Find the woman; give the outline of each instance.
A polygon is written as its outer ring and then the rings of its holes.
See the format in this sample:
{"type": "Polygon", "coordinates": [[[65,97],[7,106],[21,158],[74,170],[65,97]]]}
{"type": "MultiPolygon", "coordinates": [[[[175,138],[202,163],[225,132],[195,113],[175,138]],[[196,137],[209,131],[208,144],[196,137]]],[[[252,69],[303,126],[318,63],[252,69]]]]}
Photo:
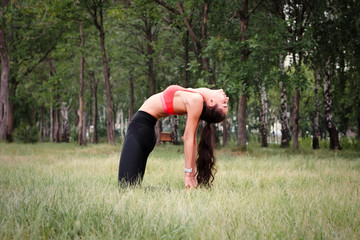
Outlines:
{"type": "Polygon", "coordinates": [[[211,123],[218,123],[225,119],[228,109],[227,103],[229,99],[222,89],[218,90],[213,90],[206,88],[191,89],[175,85],[171,85],[162,92],[154,95],[148,98],[133,117],[130,123],[123,146],[119,167],[119,182],[131,185],[141,181],[144,175],[148,156],[155,146],[156,138],[154,127],[158,119],[172,115],[180,115],[187,114],[186,126],[184,134],[182,138],[184,142],[185,164],[185,175],[184,180],[186,188],[191,188],[200,185],[210,186],[214,178],[215,164],[215,158],[213,154],[211,123]],[[202,131],[198,151],[198,158],[196,159],[197,148],[196,137],[197,128],[200,120],[205,120],[207,124],[202,131]],[[194,171],[197,166],[197,172],[194,171]]]}

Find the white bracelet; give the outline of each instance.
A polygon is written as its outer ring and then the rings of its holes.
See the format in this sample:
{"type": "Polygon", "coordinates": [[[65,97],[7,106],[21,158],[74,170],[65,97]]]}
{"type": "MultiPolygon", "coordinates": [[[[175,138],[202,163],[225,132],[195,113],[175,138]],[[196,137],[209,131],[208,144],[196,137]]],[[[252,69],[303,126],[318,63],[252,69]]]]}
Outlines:
{"type": "Polygon", "coordinates": [[[187,173],[192,173],[192,168],[189,169],[185,168],[184,167],[184,172],[187,173]]]}

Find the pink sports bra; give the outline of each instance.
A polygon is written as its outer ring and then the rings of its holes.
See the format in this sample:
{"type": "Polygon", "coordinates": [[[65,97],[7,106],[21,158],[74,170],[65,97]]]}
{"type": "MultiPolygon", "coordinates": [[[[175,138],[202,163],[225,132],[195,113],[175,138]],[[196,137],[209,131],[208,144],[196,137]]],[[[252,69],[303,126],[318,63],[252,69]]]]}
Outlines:
{"type": "MultiPolygon", "coordinates": [[[[161,100],[164,112],[169,115],[181,115],[179,114],[174,113],[173,103],[173,99],[176,92],[179,91],[184,91],[194,93],[199,93],[197,92],[186,89],[183,87],[176,85],[171,85],[165,89],[160,95],[161,100]]],[[[200,93],[199,94],[204,98],[200,93]]]]}

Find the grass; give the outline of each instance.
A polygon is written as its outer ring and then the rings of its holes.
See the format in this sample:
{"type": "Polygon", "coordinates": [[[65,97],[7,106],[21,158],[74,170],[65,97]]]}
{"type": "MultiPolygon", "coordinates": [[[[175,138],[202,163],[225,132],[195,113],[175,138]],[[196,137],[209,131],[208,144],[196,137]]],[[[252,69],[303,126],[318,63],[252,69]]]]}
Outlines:
{"type": "Polygon", "coordinates": [[[117,173],[121,146],[95,145],[80,147],[73,144],[54,144],[46,143],[33,145],[0,143],[0,239],[134,239],[359,239],[360,233],[360,153],[355,151],[338,151],[302,149],[296,152],[272,146],[266,149],[250,145],[247,153],[232,152],[230,148],[217,149],[218,169],[214,186],[211,190],[201,189],[186,191],[183,186],[183,150],[181,146],[166,145],[158,146],[150,156],[144,180],[141,187],[125,189],[117,189],[117,173]]]}

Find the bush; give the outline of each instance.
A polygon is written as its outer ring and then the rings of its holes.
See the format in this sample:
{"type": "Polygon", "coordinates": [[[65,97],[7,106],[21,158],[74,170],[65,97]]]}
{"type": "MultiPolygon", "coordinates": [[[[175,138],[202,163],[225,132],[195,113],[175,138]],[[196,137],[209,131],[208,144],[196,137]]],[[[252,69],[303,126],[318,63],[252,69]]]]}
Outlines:
{"type": "Polygon", "coordinates": [[[78,127],[73,125],[72,124],[70,131],[70,141],[73,142],[77,142],[78,140],[78,127]]]}
{"type": "Polygon", "coordinates": [[[344,137],[340,139],[340,144],[341,148],[345,149],[360,150],[360,141],[355,139],[356,138],[350,138],[344,137]]]}
{"type": "Polygon", "coordinates": [[[27,124],[21,123],[17,129],[15,131],[15,138],[19,141],[20,141],[24,143],[34,143],[38,142],[39,138],[39,132],[38,128],[34,125],[27,124]]]}

